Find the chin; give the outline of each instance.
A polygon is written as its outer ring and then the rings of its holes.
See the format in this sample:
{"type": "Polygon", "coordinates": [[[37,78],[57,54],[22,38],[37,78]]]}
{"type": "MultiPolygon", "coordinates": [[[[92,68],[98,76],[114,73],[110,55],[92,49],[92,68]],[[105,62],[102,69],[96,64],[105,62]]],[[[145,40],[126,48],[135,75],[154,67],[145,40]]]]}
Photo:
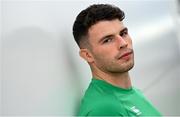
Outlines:
{"type": "Polygon", "coordinates": [[[134,66],[134,62],[133,62],[129,64],[118,69],[120,70],[118,70],[120,73],[127,72],[133,68],[134,66]]]}
{"type": "Polygon", "coordinates": [[[134,62],[128,69],[128,71],[132,69],[134,66],[134,62]]]}
{"type": "Polygon", "coordinates": [[[133,68],[134,66],[134,61],[133,60],[129,63],[128,68],[129,70],[133,68]]]}

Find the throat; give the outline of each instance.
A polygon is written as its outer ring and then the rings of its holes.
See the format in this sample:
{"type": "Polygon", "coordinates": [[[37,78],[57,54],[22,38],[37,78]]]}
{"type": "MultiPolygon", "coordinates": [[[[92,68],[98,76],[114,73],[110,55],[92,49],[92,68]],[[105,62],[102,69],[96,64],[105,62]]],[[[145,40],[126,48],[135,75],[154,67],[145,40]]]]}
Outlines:
{"type": "Polygon", "coordinates": [[[124,89],[128,89],[132,87],[131,81],[130,78],[128,71],[127,73],[125,73],[117,75],[116,73],[116,75],[112,74],[114,75],[106,74],[100,74],[102,75],[98,74],[98,75],[93,74],[93,78],[94,77],[97,79],[103,80],[117,87],[124,88],[124,89]]]}

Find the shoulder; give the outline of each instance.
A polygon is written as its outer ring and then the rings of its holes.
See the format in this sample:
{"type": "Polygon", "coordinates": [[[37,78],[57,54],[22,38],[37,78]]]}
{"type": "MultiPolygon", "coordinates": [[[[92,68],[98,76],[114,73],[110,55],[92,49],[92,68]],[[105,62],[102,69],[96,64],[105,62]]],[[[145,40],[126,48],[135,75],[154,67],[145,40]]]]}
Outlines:
{"type": "Polygon", "coordinates": [[[81,104],[79,114],[81,116],[112,116],[123,115],[127,115],[124,106],[117,98],[113,91],[107,87],[106,87],[103,85],[98,85],[95,83],[91,84],[90,85],[86,91],[84,96],[81,102],[81,104]]]}
{"type": "Polygon", "coordinates": [[[122,104],[116,100],[104,97],[102,97],[102,99],[95,100],[90,104],[88,106],[89,110],[88,108],[88,111],[85,112],[84,115],[93,116],[115,116],[126,115],[126,111],[122,104]]]}
{"type": "Polygon", "coordinates": [[[102,101],[98,103],[94,105],[94,106],[90,112],[89,111],[89,115],[102,116],[113,116],[117,115],[115,116],[121,115],[122,112],[120,112],[124,110],[125,109],[121,107],[123,106],[121,106],[116,103],[114,102],[116,101],[110,101],[104,102],[106,101],[102,101]]]}

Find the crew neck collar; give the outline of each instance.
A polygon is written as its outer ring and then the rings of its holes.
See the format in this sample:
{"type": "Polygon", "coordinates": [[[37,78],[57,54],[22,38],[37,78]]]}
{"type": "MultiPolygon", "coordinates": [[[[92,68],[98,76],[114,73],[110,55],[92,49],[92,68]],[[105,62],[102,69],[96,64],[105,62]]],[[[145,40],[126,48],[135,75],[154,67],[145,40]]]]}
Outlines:
{"type": "Polygon", "coordinates": [[[111,89],[112,90],[120,91],[124,93],[129,93],[133,92],[133,86],[129,88],[127,88],[127,89],[116,86],[109,83],[103,80],[98,79],[94,77],[92,79],[92,83],[97,83],[105,86],[111,89]]]}

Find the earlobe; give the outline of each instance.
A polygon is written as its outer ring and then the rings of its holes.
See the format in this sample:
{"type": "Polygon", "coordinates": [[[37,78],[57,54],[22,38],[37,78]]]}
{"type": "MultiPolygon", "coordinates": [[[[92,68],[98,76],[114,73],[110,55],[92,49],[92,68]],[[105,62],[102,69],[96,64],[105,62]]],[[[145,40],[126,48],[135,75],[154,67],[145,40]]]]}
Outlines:
{"type": "Polygon", "coordinates": [[[93,62],[93,57],[91,53],[90,53],[88,49],[80,49],[79,54],[83,59],[90,63],[93,62]]]}

